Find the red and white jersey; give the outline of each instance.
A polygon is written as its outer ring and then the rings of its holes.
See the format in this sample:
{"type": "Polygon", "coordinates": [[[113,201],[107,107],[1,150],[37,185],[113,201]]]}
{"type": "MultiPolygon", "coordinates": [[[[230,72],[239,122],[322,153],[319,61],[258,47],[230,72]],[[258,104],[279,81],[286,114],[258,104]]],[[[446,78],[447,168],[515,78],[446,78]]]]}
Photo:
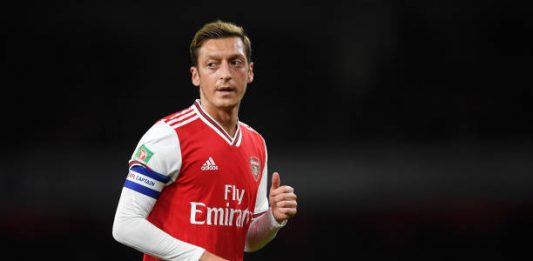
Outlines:
{"type": "MultiPolygon", "coordinates": [[[[201,247],[217,255],[230,260],[242,260],[247,230],[254,215],[260,214],[269,209],[267,194],[267,155],[265,142],[261,135],[244,123],[239,122],[235,137],[230,137],[224,129],[203,110],[198,99],[191,107],[163,118],[151,127],[140,141],[130,161],[130,172],[125,183],[126,187],[157,200],[148,218],[150,222],[175,238],[201,247]]],[[[146,254],[143,260],[158,260],[146,254]]]]}

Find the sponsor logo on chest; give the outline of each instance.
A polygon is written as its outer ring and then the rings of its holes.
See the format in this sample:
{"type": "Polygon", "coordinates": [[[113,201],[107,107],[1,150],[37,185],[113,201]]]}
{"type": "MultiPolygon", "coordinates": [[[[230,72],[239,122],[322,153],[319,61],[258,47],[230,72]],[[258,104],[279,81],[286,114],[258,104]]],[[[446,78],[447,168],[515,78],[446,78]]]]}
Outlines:
{"type": "Polygon", "coordinates": [[[244,188],[240,188],[236,185],[230,184],[225,184],[223,188],[223,197],[225,204],[220,203],[212,205],[205,202],[197,201],[190,201],[190,213],[189,220],[190,224],[195,225],[222,226],[238,227],[239,228],[243,227],[251,222],[253,214],[252,209],[245,197],[246,191],[244,188]]]}

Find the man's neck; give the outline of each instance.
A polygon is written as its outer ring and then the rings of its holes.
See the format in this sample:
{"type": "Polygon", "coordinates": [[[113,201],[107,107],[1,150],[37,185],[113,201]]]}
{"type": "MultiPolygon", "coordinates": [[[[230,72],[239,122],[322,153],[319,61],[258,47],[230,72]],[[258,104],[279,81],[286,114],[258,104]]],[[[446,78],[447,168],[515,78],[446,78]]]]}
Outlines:
{"type": "Polygon", "coordinates": [[[201,102],[201,106],[204,111],[222,126],[227,133],[232,137],[234,137],[237,129],[238,115],[239,105],[231,108],[218,108],[211,104],[207,102],[201,102]]]}

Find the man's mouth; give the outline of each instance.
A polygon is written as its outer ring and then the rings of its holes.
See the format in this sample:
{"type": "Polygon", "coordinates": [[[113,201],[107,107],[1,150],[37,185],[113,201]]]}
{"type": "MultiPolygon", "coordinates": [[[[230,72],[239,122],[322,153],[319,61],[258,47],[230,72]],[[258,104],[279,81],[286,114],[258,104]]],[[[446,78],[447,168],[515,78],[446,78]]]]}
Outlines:
{"type": "Polygon", "coordinates": [[[221,87],[217,88],[217,91],[220,92],[233,92],[235,91],[234,88],[230,87],[221,87]]]}

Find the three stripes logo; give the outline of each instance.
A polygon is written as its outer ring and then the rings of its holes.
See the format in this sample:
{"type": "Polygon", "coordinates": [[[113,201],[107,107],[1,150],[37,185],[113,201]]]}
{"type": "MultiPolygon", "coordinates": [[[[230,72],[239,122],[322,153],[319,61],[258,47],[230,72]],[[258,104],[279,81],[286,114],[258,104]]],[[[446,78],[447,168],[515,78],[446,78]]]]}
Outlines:
{"type": "Polygon", "coordinates": [[[212,157],[208,157],[210,158],[202,165],[201,170],[203,171],[218,170],[218,167],[214,161],[212,157]]]}

